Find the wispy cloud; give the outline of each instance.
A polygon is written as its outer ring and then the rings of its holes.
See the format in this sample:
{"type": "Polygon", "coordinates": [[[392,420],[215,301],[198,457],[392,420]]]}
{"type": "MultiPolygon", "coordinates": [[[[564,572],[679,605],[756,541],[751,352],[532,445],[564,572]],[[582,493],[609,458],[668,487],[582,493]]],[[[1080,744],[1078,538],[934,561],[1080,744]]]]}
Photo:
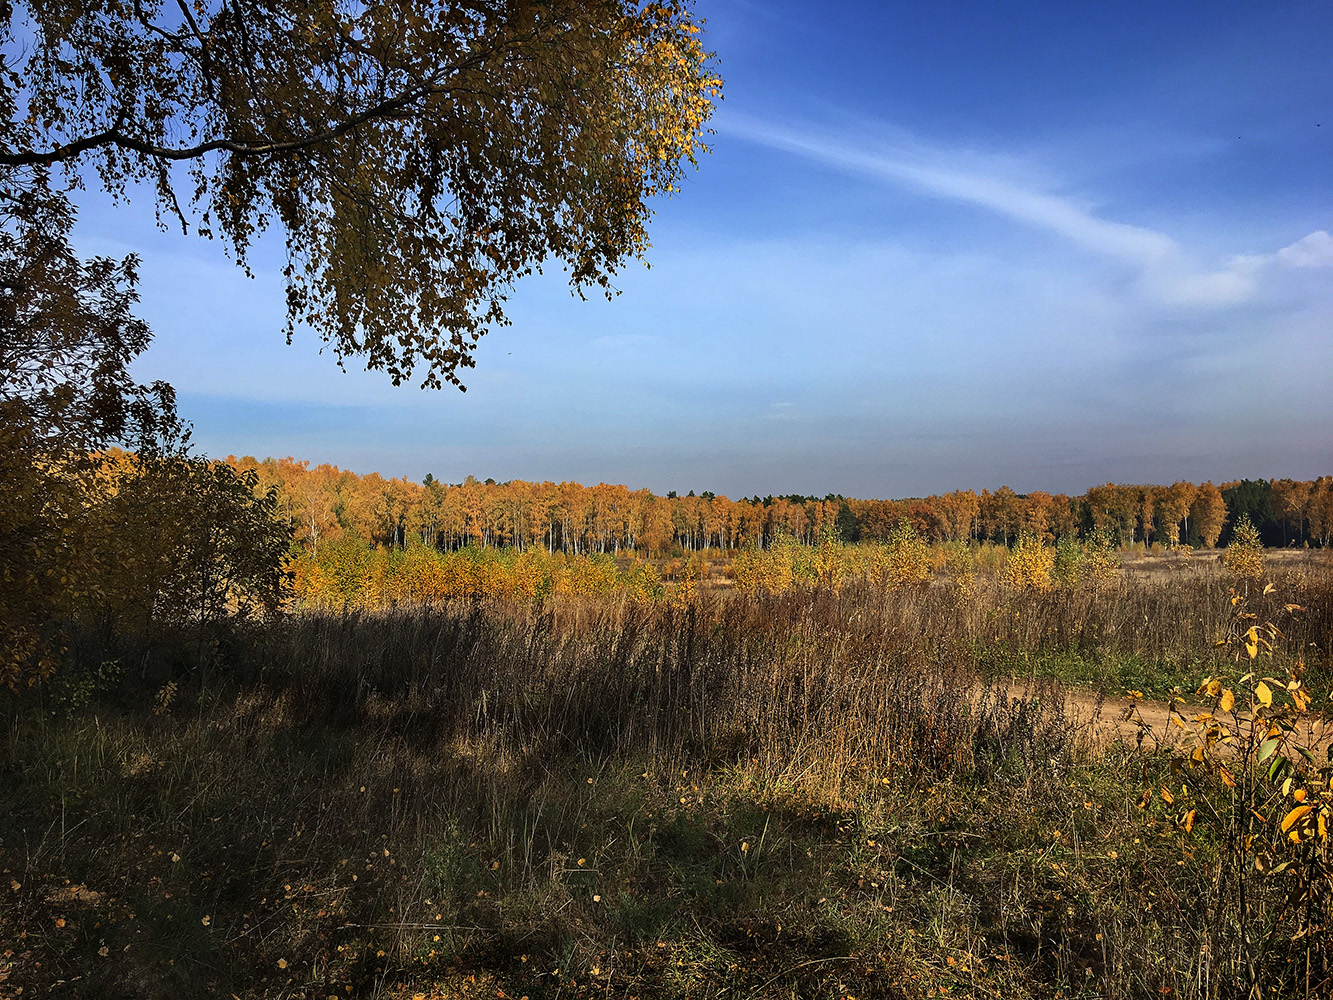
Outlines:
{"type": "Polygon", "coordinates": [[[989,176],[948,165],[959,157],[903,136],[890,143],[867,136],[857,147],[816,131],[796,131],[741,115],[729,115],[719,126],[728,134],[930,194],[987,208],[1016,220],[1060,234],[1083,247],[1103,254],[1143,263],[1155,262],[1178,251],[1172,239],[1150,230],[1100,219],[1068,198],[1027,189],[999,176],[989,176]]]}
{"type": "Polygon", "coordinates": [[[1172,306],[1215,308],[1239,304],[1255,296],[1263,271],[1272,264],[1305,267],[1333,265],[1333,237],[1320,230],[1271,255],[1238,255],[1217,269],[1199,268],[1177,241],[1163,232],[1102,218],[1080,200],[1012,179],[1009,162],[937,147],[905,133],[868,128],[853,139],[816,128],[793,129],[741,114],[729,114],[717,124],[722,133],[932,196],[980,207],[1021,223],[1055,234],[1087,251],[1131,265],[1137,273],[1139,289],[1148,298],[1172,306]]]}
{"type": "Polygon", "coordinates": [[[1333,267],[1333,235],[1324,230],[1312,233],[1277,252],[1274,256],[1277,261],[1288,266],[1300,268],[1333,267]]]}

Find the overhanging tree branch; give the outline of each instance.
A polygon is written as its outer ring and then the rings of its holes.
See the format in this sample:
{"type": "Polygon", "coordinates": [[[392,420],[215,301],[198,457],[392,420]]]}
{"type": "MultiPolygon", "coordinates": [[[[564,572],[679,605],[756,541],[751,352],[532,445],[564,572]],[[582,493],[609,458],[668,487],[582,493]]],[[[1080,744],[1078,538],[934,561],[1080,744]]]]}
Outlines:
{"type": "Polygon", "coordinates": [[[216,139],[188,147],[169,147],[157,145],[125,133],[118,125],[99,133],[46,150],[19,152],[0,150],[0,166],[45,166],[73,159],[85,152],[109,145],[139,153],[154,160],[181,161],[194,159],[212,152],[227,152],[240,156],[267,156],[300,151],[334,140],[369,122],[391,118],[418,102],[434,96],[451,95],[458,92],[477,93],[474,89],[425,84],[409,90],[381,102],[361,113],[348,117],[331,128],[296,139],[277,142],[262,142],[233,139],[216,139]]]}
{"type": "Polygon", "coordinates": [[[0,197],[59,165],[76,189],[93,177],[114,196],[154,181],[159,217],[199,212],[201,234],[224,239],[243,268],[249,247],[267,227],[282,229],[287,244],[285,333],[306,324],[331,344],[339,359],[357,355],[398,382],[425,368],[424,385],[459,384],[455,371],[471,367],[473,346],[488,328],[506,323],[502,305],[513,282],[547,262],[564,262],[574,292],[594,285],[609,292],[616,269],[645,251],[652,196],[674,191],[686,165],[695,163],[720,86],[686,0],[401,0],[391,5],[349,0],[145,0],[80,6],[77,12],[36,0],[0,4],[0,30],[22,15],[31,27],[31,46],[0,33],[0,109],[0,197]],[[189,196],[178,199],[177,163],[188,164],[189,196]]]}

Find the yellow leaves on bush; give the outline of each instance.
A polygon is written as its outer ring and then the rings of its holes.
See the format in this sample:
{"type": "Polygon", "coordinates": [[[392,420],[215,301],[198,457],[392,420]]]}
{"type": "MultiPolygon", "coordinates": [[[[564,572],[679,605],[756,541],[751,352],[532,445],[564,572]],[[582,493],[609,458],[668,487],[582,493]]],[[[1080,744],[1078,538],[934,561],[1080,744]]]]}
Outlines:
{"type": "Polygon", "coordinates": [[[909,521],[903,519],[891,532],[877,554],[882,564],[882,581],[891,589],[925,582],[930,576],[930,552],[928,544],[909,521]]]}
{"type": "Polygon", "coordinates": [[[1235,577],[1257,579],[1262,576],[1264,569],[1264,549],[1257,530],[1250,520],[1248,514],[1244,514],[1237,522],[1233,530],[1232,540],[1224,552],[1222,562],[1227,573],[1235,577]]]}
{"type": "MultiPolygon", "coordinates": [[[[1226,848],[1215,878],[1238,886],[1251,907],[1238,912],[1222,910],[1217,915],[1256,927],[1255,941],[1276,932],[1292,942],[1304,942],[1285,957],[1289,969],[1303,967],[1322,955],[1323,915],[1333,897],[1333,873],[1327,854],[1328,818],[1333,809],[1333,787],[1329,772],[1297,737],[1311,699],[1301,678],[1303,664],[1297,660],[1287,681],[1249,671],[1232,684],[1221,677],[1205,677],[1197,693],[1216,699],[1216,711],[1195,714],[1190,726],[1172,707],[1171,722],[1185,730],[1185,740],[1172,752],[1171,773],[1181,779],[1179,794],[1160,788],[1161,801],[1179,811],[1171,821],[1188,835],[1205,818],[1217,822],[1213,832],[1226,848]],[[1289,907],[1291,899],[1302,899],[1302,907],[1289,907]],[[1245,708],[1237,711],[1237,693],[1245,708]]],[[[1261,653],[1271,657],[1283,636],[1276,625],[1249,611],[1249,597],[1233,591],[1230,596],[1230,618],[1217,646],[1232,648],[1237,659],[1247,664],[1261,653]]],[[[1137,803],[1142,810],[1152,804],[1154,788],[1148,788],[1137,803]]]]}
{"type": "Polygon", "coordinates": [[[1281,827],[1282,833],[1287,833],[1291,831],[1292,827],[1312,811],[1312,806],[1306,804],[1302,804],[1291,810],[1282,821],[1281,827]]]}
{"type": "Polygon", "coordinates": [[[1036,535],[1022,534],[1010,552],[1005,565],[1004,578],[1009,585],[1019,590],[1031,589],[1044,592],[1052,588],[1051,573],[1055,563],[1055,550],[1045,545],[1036,535]]]}
{"type": "Polygon", "coordinates": [[[815,548],[798,544],[788,539],[780,539],[766,550],[748,549],[738,554],[732,562],[730,573],[739,592],[765,591],[774,594],[781,594],[796,586],[817,587],[839,592],[850,581],[865,581],[888,590],[922,584],[931,579],[932,548],[909,521],[901,521],[880,544],[847,545],[830,536],[815,548]]]}
{"type": "Polygon", "coordinates": [[[304,554],[293,560],[294,592],[299,606],[334,611],[353,609],[384,609],[396,606],[429,606],[451,600],[486,597],[529,603],[538,602],[554,594],[589,597],[622,592],[637,600],[655,600],[663,595],[663,581],[654,566],[636,557],[627,561],[605,554],[572,556],[535,549],[516,550],[468,547],[448,553],[421,544],[395,550],[373,548],[367,541],[349,536],[322,544],[317,554],[304,554]]]}

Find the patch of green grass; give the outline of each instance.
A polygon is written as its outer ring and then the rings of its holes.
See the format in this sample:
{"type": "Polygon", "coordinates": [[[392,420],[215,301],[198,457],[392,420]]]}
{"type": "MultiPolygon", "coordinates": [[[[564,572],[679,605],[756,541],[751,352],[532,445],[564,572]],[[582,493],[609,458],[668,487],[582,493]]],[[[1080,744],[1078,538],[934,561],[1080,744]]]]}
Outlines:
{"type": "Polygon", "coordinates": [[[1071,687],[1087,688],[1122,697],[1127,691],[1138,690],[1146,697],[1166,701],[1174,694],[1192,695],[1203,677],[1214,667],[1193,659],[1173,657],[1149,658],[1113,650],[1085,650],[1039,650],[1017,654],[1006,651],[982,651],[979,655],[980,668],[988,676],[1013,679],[1020,682],[1026,679],[1051,679],[1071,687]]]}

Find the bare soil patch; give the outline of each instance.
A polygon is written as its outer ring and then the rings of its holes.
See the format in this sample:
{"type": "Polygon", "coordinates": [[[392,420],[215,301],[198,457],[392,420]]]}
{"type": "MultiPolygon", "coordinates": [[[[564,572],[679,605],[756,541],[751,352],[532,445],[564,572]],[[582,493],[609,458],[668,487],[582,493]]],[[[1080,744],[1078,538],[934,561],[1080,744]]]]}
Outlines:
{"type": "MultiPolygon", "coordinates": [[[[1064,703],[1066,714],[1076,722],[1088,725],[1104,739],[1138,741],[1142,732],[1145,745],[1171,745],[1179,742],[1190,732],[1174,722],[1169,703],[1150,699],[1134,700],[1126,697],[1104,696],[1084,689],[1064,688],[1064,703]]],[[[1325,756],[1333,742],[1333,727],[1324,713],[1310,713],[1296,735],[1295,744],[1325,756]]],[[[1210,712],[1211,707],[1186,703],[1177,705],[1176,716],[1183,716],[1185,724],[1200,714],[1210,712]]]]}

